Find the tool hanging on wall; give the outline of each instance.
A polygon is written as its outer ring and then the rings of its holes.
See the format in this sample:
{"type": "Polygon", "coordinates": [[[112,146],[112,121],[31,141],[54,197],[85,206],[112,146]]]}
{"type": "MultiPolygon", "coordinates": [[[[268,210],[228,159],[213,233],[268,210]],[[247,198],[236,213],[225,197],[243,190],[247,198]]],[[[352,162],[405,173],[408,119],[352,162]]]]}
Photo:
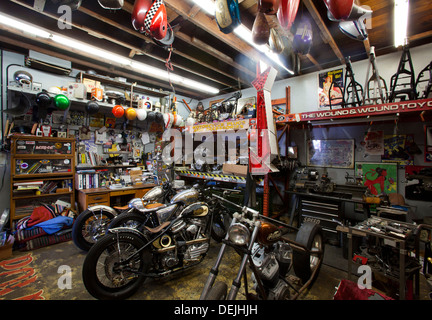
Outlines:
{"type": "Polygon", "coordinates": [[[432,60],[418,75],[416,82],[416,88],[418,96],[418,99],[425,99],[429,98],[432,94],[432,60]],[[427,83],[423,90],[422,86],[425,82],[427,83]]]}
{"type": "Polygon", "coordinates": [[[361,106],[362,102],[361,98],[363,95],[363,87],[355,80],[351,62],[350,57],[346,58],[346,70],[344,82],[343,99],[343,107],[356,107],[361,106]],[[349,79],[349,84],[348,82],[349,79]]]}
{"type": "Polygon", "coordinates": [[[365,89],[363,93],[363,105],[372,104],[386,103],[387,99],[387,85],[384,79],[380,75],[376,64],[375,47],[372,46],[370,49],[369,59],[370,63],[368,69],[366,77],[366,82],[364,87],[365,89]],[[372,69],[372,76],[369,78],[371,67],[372,69]]]}
{"type": "Polygon", "coordinates": [[[415,100],[417,97],[416,85],[415,80],[415,74],[413,65],[410,53],[408,46],[404,46],[402,54],[397,71],[391,78],[389,102],[394,102],[398,97],[401,101],[410,100],[415,100]],[[408,63],[409,71],[406,67],[407,62],[408,63]]]}

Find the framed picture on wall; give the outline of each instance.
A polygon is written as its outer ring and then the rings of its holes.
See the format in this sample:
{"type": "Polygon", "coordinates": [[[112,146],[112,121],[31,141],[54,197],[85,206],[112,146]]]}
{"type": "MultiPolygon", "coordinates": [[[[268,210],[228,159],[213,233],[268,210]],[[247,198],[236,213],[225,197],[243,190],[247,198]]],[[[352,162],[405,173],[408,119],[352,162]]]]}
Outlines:
{"type": "Polygon", "coordinates": [[[334,168],[354,168],[354,139],[337,139],[335,140],[307,140],[307,165],[312,166],[334,168]]]}
{"type": "Polygon", "coordinates": [[[397,193],[397,182],[398,178],[397,171],[397,163],[378,163],[356,162],[355,167],[355,175],[361,177],[363,185],[368,187],[369,191],[376,196],[383,194],[397,193]]]}

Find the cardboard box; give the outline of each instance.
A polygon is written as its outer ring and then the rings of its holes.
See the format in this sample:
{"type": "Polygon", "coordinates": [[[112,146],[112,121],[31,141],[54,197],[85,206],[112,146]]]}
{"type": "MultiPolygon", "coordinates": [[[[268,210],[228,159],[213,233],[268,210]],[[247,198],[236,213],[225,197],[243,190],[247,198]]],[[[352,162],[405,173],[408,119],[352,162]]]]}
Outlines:
{"type": "Polygon", "coordinates": [[[12,256],[12,249],[14,242],[14,237],[11,235],[10,235],[5,245],[1,246],[0,247],[0,261],[8,258],[12,256]]]}
{"type": "Polygon", "coordinates": [[[247,176],[248,168],[246,165],[227,164],[223,164],[223,166],[222,170],[224,174],[230,174],[237,175],[242,177],[246,177],[247,176]]]}

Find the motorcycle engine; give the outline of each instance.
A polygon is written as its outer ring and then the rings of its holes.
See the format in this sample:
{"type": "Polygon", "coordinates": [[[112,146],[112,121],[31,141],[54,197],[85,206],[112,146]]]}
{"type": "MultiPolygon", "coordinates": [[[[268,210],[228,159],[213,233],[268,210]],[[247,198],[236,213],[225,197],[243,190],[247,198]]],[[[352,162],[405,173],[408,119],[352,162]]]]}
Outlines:
{"type": "MultiPolygon", "coordinates": [[[[282,251],[288,249],[282,244],[276,244],[271,251],[266,252],[266,248],[256,243],[253,247],[252,252],[252,259],[254,264],[258,271],[258,274],[267,292],[268,300],[283,300],[289,298],[290,294],[289,287],[284,281],[279,278],[285,276],[287,271],[286,265],[288,261],[288,256],[286,251],[282,251]],[[279,261],[281,255],[283,260],[279,261]],[[278,250],[273,250],[277,248],[278,250]]],[[[251,278],[254,285],[254,290],[259,292],[257,279],[253,273],[251,278]]]]}
{"type": "Polygon", "coordinates": [[[159,256],[160,268],[165,269],[169,269],[177,266],[182,258],[184,263],[189,263],[197,260],[208,251],[209,245],[208,238],[202,234],[206,225],[206,218],[195,218],[197,219],[184,220],[180,220],[174,224],[171,229],[172,235],[170,239],[173,241],[168,245],[158,251],[162,254],[159,256]]]}

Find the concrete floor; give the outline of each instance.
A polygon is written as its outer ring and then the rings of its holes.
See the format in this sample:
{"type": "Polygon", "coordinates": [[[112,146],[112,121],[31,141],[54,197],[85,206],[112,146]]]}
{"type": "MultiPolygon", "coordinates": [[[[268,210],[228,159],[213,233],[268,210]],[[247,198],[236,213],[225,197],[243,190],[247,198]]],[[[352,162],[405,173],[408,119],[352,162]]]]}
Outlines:
{"type": "MultiPolygon", "coordinates": [[[[0,299],[9,300],[29,297],[50,300],[95,300],[84,288],[81,276],[82,266],[86,253],[76,248],[71,241],[27,252],[14,252],[12,258],[0,262],[0,299]],[[61,280],[67,269],[71,270],[71,288],[67,288],[69,282],[61,280]],[[63,289],[59,288],[59,283],[67,287],[63,289]]],[[[139,291],[130,300],[198,300],[208,275],[218,253],[220,244],[212,243],[208,255],[201,264],[179,274],[162,279],[154,280],[147,280],[139,291]]],[[[332,300],[340,280],[347,278],[346,267],[346,261],[342,256],[342,248],[326,245],[326,256],[318,277],[313,286],[300,296],[299,300],[332,300]]],[[[239,266],[239,257],[233,250],[230,255],[224,259],[218,280],[223,280],[230,286],[239,266]]],[[[427,300],[426,291],[423,287],[421,300],[427,300]]],[[[238,295],[238,300],[245,300],[244,293],[238,295]]]]}

